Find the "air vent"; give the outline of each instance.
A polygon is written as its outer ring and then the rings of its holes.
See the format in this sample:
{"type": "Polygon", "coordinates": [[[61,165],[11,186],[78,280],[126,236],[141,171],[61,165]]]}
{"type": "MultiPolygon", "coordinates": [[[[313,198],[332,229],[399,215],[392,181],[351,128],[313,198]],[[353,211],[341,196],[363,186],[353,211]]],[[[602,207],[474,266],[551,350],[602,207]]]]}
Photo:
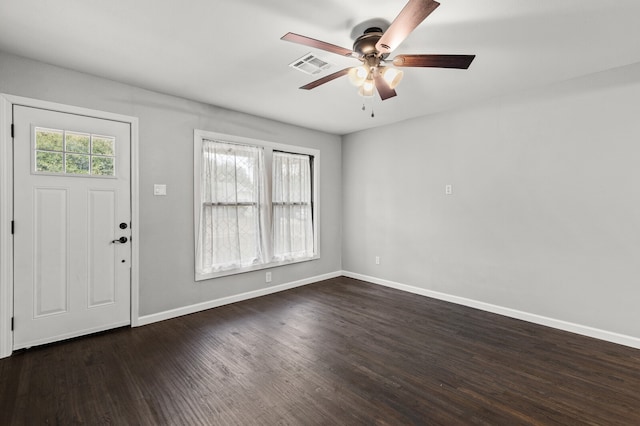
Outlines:
{"type": "Polygon", "coordinates": [[[288,65],[289,66],[307,74],[313,75],[318,73],[331,67],[332,65],[324,60],[310,53],[305,55],[297,60],[288,65]]]}

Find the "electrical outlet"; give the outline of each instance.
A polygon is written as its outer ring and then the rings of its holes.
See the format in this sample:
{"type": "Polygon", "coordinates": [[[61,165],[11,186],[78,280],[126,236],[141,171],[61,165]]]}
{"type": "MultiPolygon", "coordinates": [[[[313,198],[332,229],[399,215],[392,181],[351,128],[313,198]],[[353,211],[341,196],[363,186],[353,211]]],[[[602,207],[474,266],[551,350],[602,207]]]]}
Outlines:
{"type": "Polygon", "coordinates": [[[451,184],[447,184],[446,186],[445,184],[445,194],[448,195],[452,195],[452,186],[451,184]]]}
{"type": "Polygon", "coordinates": [[[265,282],[268,283],[270,283],[272,280],[272,273],[270,272],[266,272],[265,278],[265,282]]]}
{"type": "Polygon", "coordinates": [[[381,257],[377,256],[375,258],[375,264],[378,265],[380,264],[380,258],[381,257]]]}

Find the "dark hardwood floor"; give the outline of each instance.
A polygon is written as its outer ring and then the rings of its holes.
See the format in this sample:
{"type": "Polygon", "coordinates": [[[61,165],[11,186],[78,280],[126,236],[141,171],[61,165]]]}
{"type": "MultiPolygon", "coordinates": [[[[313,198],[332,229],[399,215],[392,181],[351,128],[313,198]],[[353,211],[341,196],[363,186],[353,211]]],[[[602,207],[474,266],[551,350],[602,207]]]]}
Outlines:
{"type": "Polygon", "coordinates": [[[134,329],[127,328],[24,351],[0,361],[0,425],[82,424],[151,425],[330,425],[487,424],[491,425],[558,424],[640,425],[640,350],[608,343],[343,277],[134,329]]]}

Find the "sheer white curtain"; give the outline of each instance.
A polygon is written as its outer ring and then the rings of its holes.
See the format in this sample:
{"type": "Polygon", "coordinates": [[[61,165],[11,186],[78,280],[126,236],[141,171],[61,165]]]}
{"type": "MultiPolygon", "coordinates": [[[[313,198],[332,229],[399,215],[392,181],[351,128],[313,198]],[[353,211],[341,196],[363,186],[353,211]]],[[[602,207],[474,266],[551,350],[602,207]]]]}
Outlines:
{"type": "Polygon", "coordinates": [[[313,219],[312,215],[311,156],[278,152],[274,151],[273,156],[272,202],[273,206],[272,222],[273,254],[274,260],[284,260],[310,257],[314,255],[313,219]]]}
{"type": "Polygon", "coordinates": [[[196,266],[198,274],[203,274],[259,264],[265,262],[265,243],[263,238],[265,198],[264,185],[264,157],[262,148],[207,140],[202,140],[201,187],[201,207],[196,258],[196,266]]]}

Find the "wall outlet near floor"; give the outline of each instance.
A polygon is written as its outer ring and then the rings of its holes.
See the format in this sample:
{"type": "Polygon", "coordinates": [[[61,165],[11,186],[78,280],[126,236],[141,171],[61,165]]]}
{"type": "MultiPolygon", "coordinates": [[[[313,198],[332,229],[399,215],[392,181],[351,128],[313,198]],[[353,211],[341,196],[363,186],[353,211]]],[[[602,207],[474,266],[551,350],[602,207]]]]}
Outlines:
{"type": "Polygon", "coordinates": [[[265,278],[265,282],[268,283],[270,283],[272,280],[272,273],[270,272],[266,272],[265,278]]]}
{"type": "Polygon", "coordinates": [[[451,184],[447,184],[446,186],[445,184],[445,194],[448,195],[452,195],[452,186],[451,184]]]}
{"type": "Polygon", "coordinates": [[[375,258],[375,264],[378,265],[380,264],[380,258],[381,257],[377,256],[375,258]]]}

